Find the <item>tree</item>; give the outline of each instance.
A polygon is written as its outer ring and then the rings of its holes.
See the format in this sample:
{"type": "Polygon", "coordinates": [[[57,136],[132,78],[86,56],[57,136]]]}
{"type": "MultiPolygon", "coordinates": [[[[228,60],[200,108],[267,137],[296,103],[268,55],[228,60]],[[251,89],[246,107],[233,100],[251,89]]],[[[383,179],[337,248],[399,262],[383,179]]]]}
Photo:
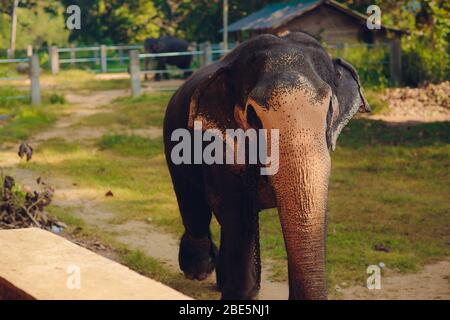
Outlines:
{"type": "Polygon", "coordinates": [[[400,28],[409,32],[403,36],[402,46],[403,52],[403,69],[402,71],[405,84],[415,86],[425,82],[438,82],[446,79],[450,71],[449,43],[450,31],[450,3],[446,0],[405,0],[401,1],[387,0],[351,0],[342,2],[359,11],[364,12],[368,5],[373,4],[379,5],[382,11],[382,19],[383,23],[400,28]]]}
{"type": "MultiPolygon", "coordinates": [[[[222,37],[219,31],[222,27],[222,0],[155,0],[155,4],[159,11],[163,14],[164,18],[160,26],[162,34],[179,36],[188,40],[200,42],[208,40],[215,42],[221,41],[222,37]]],[[[252,0],[248,1],[236,0],[229,0],[229,22],[233,22],[258,10],[269,3],[280,2],[288,2],[277,0],[252,0]]]]}
{"type": "MultiPolygon", "coordinates": [[[[16,48],[25,49],[27,45],[32,45],[37,48],[41,47],[49,43],[62,44],[67,43],[68,32],[65,28],[65,23],[63,14],[64,10],[60,2],[47,0],[30,0],[19,2],[19,7],[17,10],[17,17],[16,48]]],[[[10,39],[12,2],[9,0],[0,0],[0,48],[8,48],[10,39]]]]}
{"type": "Polygon", "coordinates": [[[72,30],[70,37],[70,41],[77,41],[83,43],[124,43],[141,42],[147,37],[151,36],[156,37],[159,33],[161,18],[159,13],[155,7],[153,1],[143,0],[61,0],[66,7],[70,5],[78,5],[81,9],[81,30],[72,30]]]}

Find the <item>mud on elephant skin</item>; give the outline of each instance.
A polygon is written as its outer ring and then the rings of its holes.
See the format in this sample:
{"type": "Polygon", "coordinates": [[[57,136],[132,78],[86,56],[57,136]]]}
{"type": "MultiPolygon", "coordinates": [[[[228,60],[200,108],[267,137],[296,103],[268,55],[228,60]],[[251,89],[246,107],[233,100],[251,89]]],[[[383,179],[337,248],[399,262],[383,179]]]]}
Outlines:
{"type": "MultiPolygon", "coordinates": [[[[164,36],[159,38],[147,38],[144,42],[144,49],[146,53],[156,53],[181,52],[185,52],[189,51],[189,44],[187,41],[177,38],[168,36],[164,36]]],[[[167,72],[167,65],[172,65],[182,69],[189,69],[192,61],[192,55],[181,55],[183,56],[163,57],[159,57],[155,58],[157,65],[156,69],[162,73],[164,79],[169,79],[169,76],[167,72]]],[[[149,70],[150,59],[145,57],[145,70],[149,70]]],[[[161,73],[155,73],[155,81],[161,81],[161,73]]],[[[191,71],[184,71],[184,79],[191,75],[191,71]]],[[[145,80],[148,80],[148,76],[146,72],[145,76],[145,80]]]]}
{"type": "Polygon", "coordinates": [[[256,297],[260,286],[260,263],[258,215],[262,209],[277,207],[288,257],[289,299],[326,299],[325,261],[326,211],[330,170],[330,153],[342,128],[357,111],[366,112],[369,108],[362,92],[357,73],[351,65],[340,59],[333,60],[316,40],[304,33],[292,33],[283,37],[261,35],[241,44],[219,61],[201,69],[188,79],[172,97],[166,111],[164,126],[165,154],[185,229],[180,248],[180,266],[188,278],[204,279],[215,263],[218,286],[224,299],[251,299],[256,297]],[[177,165],[171,160],[172,151],[178,142],[172,140],[173,131],[182,127],[192,134],[195,121],[202,121],[202,129],[216,129],[220,132],[230,129],[279,129],[279,171],[272,175],[262,176],[258,169],[265,165],[193,164],[191,160],[177,165]],[[218,256],[211,239],[209,226],[213,212],[221,227],[221,240],[218,256]]]}

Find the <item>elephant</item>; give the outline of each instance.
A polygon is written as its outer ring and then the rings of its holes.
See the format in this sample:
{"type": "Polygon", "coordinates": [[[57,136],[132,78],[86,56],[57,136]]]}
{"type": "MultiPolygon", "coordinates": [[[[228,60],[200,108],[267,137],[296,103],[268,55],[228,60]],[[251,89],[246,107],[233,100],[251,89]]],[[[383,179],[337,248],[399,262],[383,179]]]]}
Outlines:
{"type": "MultiPolygon", "coordinates": [[[[215,268],[217,285],[223,299],[256,299],[260,288],[261,269],[259,237],[259,214],[262,209],[277,208],[288,258],[289,299],[326,299],[325,250],[327,202],[331,163],[330,154],[335,148],[338,136],[350,119],[358,112],[370,112],[370,107],[363,93],[357,72],[352,65],[341,59],[332,59],[317,40],[304,33],[295,32],[282,36],[262,34],[243,42],[220,60],[195,72],[171,97],[165,113],[163,133],[166,158],[184,228],[179,250],[179,266],[188,279],[204,280],[215,268]],[[172,160],[177,143],[172,134],[180,128],[195,136],[198,121],[202,124],[201,130],[214,129],[220,133],[230,129],[278,131],[278,171],[271,175],[262,175],[259,170],[265,163],[224,164],[216,163],[210,164],[188,161],[177,163],[172,160]],[[220,226],[220,249],[213,243],[210,228],[213,213],[220,226]]],[[[186,157],[193,159],[197,151],[191,141],[193,152],[186,157]]]]}
{"type": "MultiPolygon", "coordinates": [[[[159,38],[147,38],[144,42],[144,49],[146,53],[156,53],[179,52],[185,52],[189,51],[189,44],[187,41],[177,38],[169,36],[164,36],[159,38]]],[[[157,70],[166,71],[166,64],[173,65],[178,67],[182,69],[189,69],[192,59],[192,55],[181,55],[183,56],[165,57],[156,57],[157,65],[157,70]]],[[[145,57],[145,69],[148,70],[149,63],[150,59],[145,57]]],[[[184,71],[184,79],[191,75],[192,72],[188,71],[184,71]]],[[[161,73],[156,73],[155,78],[156,81],[160,81],[161,77],[161,73]]],[[[166,79],[170,79],[168,73],[163,73],[163,77],[166,79]]],[[[147,74],[145,74],[145,79],[148,80],[147,74]]]]}

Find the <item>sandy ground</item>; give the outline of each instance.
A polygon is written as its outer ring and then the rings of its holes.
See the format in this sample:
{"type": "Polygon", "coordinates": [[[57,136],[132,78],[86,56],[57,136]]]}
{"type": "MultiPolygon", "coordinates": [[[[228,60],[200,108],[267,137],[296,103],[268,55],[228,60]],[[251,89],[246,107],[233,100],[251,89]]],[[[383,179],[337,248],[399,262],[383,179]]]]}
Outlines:
{"type": "Polygon", "coordinates": [[[352,287],[341,290],[343,299],[372,300],[450,300],[450,259],[434,264],[425,266],[422,271],[414,274],[402,275],[389,275],[381,278],[381,287],[379,290],[375,289],[369,290],[366,286],[352,287]]]}
{"type": "MultiPolygon", "coordinates": [[[[75,214],[84,220],[87,224],[96,226],[101,229],[107,228],[116,234],[116,240],[127,245],[131,249],[140,250],[148,255],[156,258],[165,263],[169,268],[179,272],[177,258],[179,241],[169,234],[162,232],[148,223],[139,221],[130,221],[123,224],[112,224],[108,221],[113,217],[112,213],[104,209],[102,204],[105,200],[104,193],[94,189],[83,189],[60,177],[42,177],[56,189],[54,202],[57,206],[75,208],[75,214]]],[[[443,261],[426,267],[419,273],[406,275],[388,275],[382,279],[382,290],[370,290],[361,286],[345,288],[338,290],[344,299],[450,299],[450,261],[443,261]]],[[[50,129],[36,135],[30,139],[31,143],[36,144],[51,138],[60,137],[73,141],[84,139],[93,139],[101,136],[105,130],[79,127],[73,128],[72,125],[79,122],[82,118],[100,112],[108,112],[108,108],[99,108],[108,104],[117,97],[129,94],[128,90],[115,90],[106,92],[96,92],[88,96],[69,94],[66,98],[73,105],[61,119],[50,129]]],[[[19,159],[12,148],[0,149],[0,166],[5,169],[22,184],[32,186],[39,174],[18,168],[19,159]]],[[[288,295],[288,287],[286,282],[274,282],[269,279],[270,271],[270,264],[266,261],[263,265],[260,299],[286,299],[288,295]]],[[[136,132],[129,132],[149,137],[156,137],[161,135],[161,128],[150,128],[136,132]]],[[[205,290],[210,290],[215,277],[211,276],[204,282],[205,290]]]]}
{"type": "Polygon", "coordinates": [[[377,120],[382,120],[394,125],[413,124],[435,122],[450,121],[450,82],[445,82],[438,84],[432,84],[419,88],[395,88],[387,89],[381,99],[388,105],[388,109],[383,111],[382,114],[374,115],[367,114],[366,117],[377,120]]]}

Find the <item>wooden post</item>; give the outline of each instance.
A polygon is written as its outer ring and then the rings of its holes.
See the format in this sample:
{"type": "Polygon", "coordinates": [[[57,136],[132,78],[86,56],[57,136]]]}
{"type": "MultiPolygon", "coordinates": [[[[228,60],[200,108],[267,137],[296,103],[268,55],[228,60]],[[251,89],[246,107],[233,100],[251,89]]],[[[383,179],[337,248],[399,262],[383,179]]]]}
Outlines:
{"type": "Polygon", "coordinates": [[[228,50],[228,11],[229,9],[228,4],[228,0],[223,0],[223,50],[228,50]]]}
{"type": "Polygon", "coordinates": [[[131,82],[132,96],[135,97],[139,96],[141,93],[140,72],[140,67],[139,54],[138,50],[130,50],[129,55],[129,62],[130,78],[131,82]]]}
{"type": "MultiPolygon", "coordinates": [[[[197,42],[191,42],[189,47],[188,50],[195,51],[201,50],[198,45],[197,42]]],[[[201,57],[199,60],[199,55],[193,55],[192,58],[192,60],[198,62],[201,67],[201,57]]]]}
{"type": "MultiPolygon", "coordinates": [[[[77,59],[76,58],[76,53],[74,49],[74,45],[72,43],[70,46],[70,59],[73,60],[77,59]]],[[[73,61],[71,61],[70,65],[71,64],[73,67],[75,64],[75,62],[73,61]]]]}
{"type": "Polygon", "coordinates": [[[101,45],[100,47],[100,51],[101,67],[101,71],[102,73],[106,73],[107,71],[107,49],[106,45],[101,45]]]}
{"type": "Polygon", "coordinates": [[[58,73],[59,73],[60,66],[59,63],[59,54],[57,46],[51,46],[49,49],[49,55],[51,70],[54,75],[58,73]]]}
{"type": "Polygon", "coordinates": [[[33,53],[33,49],[32,45],[28,45],[27,48],[27,56],[28,58],[32,57],[33,53]]]}
{"type": "Polygon", "coordinates": [[[40,105],[41,103],[40,83],[39,80],[40,71],[39,58],[36,52],[35,54],[33,54],[29,61],[30,65],[30,72],[31,94],[31,101],[32,105],[40,105]]]}
{"type": "Polygon", "coordinates": [[[390,73],[391,79],[394,85],[400,85],[402,81],[401,66],[401,44],[400,39],[393,39],[390,44],[390,73]]]}
{"type": "Polygon", "coordinates": [[[202,61],[202,66],[205,66],[211,64],[213,59],[212,58],[212,49],[211,44],[210,42],[206,42],[200,45],[203,52],[202,61]]]}

